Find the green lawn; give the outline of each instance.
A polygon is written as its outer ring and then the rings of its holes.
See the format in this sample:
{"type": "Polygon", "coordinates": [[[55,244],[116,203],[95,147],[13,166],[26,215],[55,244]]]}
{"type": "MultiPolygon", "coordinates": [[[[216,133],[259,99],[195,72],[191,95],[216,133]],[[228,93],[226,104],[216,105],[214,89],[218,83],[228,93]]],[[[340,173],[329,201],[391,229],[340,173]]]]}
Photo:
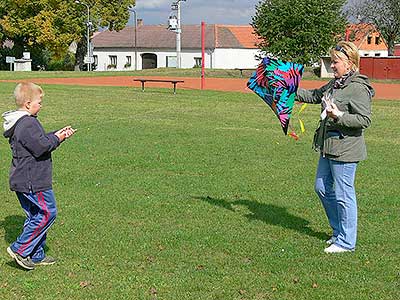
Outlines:
{"type": "MultiPolygon", "coordinates": [[[[177,77],[201,77],[201,69],[197,68],[187,69],[163,68],[156,68],[158,69],[153,69],[133,71],[97,71],[93,72],[79,71],[44,71],[20,72],[0,71],[0,80],[14,80],[34,78],[65,78],[94,77],[117,76],[154,76],[177,77]]],[[[205,78],[248,78],[252,75],[253,71],[245,70],[241,76],[239,70],[225,69],[205,69],[205,78]]],[[[303,75],[303,80],[323,80],[327,81],[331,78],[321,78],[315,74],[313,70],[307,66],[303,75]]],[[[400,84],[400,80],[380,80],[372,79],[371,82],[382,83],[400,84]]]]}
{"type": "MultiPolygon", "coordinates": [[[[60,78],[78,77],[109,76],[161,76],[184,77],[201,77],[201,69],[183,69],[159,68],[157,69],[153,69],[134,71],[101,71],[89,72],[81,71],[83,72],[67,71],[46,71],[40,72],[36,71],[32,72],[20,72],[0,71],[0,79],[14,79],[37,78],[53,78],[51,77],[60,78]]],[[[211,70],[206,70],[206,76],[209,77],[236,78],[240,78],[240,72],[237,70],[231,70],[213,69],[211,70]]],[[[248,71],[244,73],[248,78],[252,72],[248,71]]]]}
{"type": "MultiPolygon", "coordinates": [[[[41,72],[37,71],[31,72],[20,72],[0,71],[0,80],[35,78],[68,78],[73,77],[116,76],[158,76],[181,77],[201,77],[201,69],[199,68],[186,69],[166,68],[158,68],[156,69],[152,69],[133,71],[100,71],[90,72],[58,71],[45,71],[41,72]]],[[[242,76],[239,70],[225,69],[205,69],[205,76],[208,78],[249,78],[254,71],[248,70],[244,70],[242,76]]],[[[303,78],[306,79],[319,79],[313,72],[311,68],[306,68],[303,78]]]]}
{"type": "MultiPolygon", "coordinates": [[[[373,124],[366,134],[370,158],[359,165],[357,179],[359,211],[359,238],[356,253],[329,256],[322,252],[330,232],[325,215],[312,187],[318,155],[311,150],[312,133],[318,119],[318,106],[310,106],[302,113],[307,131],[297,142],[283,135],[278,121],[269,108],[253,94],[180,90],[174,96],[169,89],[152,89],[142,93],[139,88],[43,85],[46,94],[40,119],[46,129],[51,130],[70,124],[79,130],[54,153],[54,187],[59,209],[58,219],[48,234],[48,254],[59,258],[58,264],[28,272],[17,267],[4,250],[18,236],[25,218],[14,194],[8,190],[8,175],[10,152],[7,140],[0,139],[0,237],[0,299],[228,299],[336,299],[384,299],[391,300],[400,299],[399,195],[397,189],[400,176],[399,102],[375,101],[373,107],[373,124]]],[[[13,108],[12,94],[15,83],[0,83],[0,112],[13,108]]]]}

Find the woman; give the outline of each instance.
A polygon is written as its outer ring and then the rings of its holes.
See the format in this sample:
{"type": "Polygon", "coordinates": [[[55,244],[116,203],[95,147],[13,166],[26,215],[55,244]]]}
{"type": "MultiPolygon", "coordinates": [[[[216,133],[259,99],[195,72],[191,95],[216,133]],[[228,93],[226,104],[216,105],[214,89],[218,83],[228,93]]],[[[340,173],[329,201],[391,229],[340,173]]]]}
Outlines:
{"type": "Polygon", "coordinates": [[[299,89],[297,95],[297,101],[322,105],[321,119],[314,137],[314,148],[321,154],[319,159],[315,183],[315,191],[321,200],[333,232],[331,238],[325,242],[329,245],[323,252],[328,253],[337,253],[355,251],[357,232],[357,206],[354,182],[358,162],[364,160],[367,156],[364,138],[364,130],[371,125],[371,101],[374,91],[369,82],[367,77],[359,73],[359,63],[360,59],[357,48],[353,43],[341,41],[330,51],[331,59],[331,66],[335,78],[325,85],[318,89],[312,90],[299,89]]]}

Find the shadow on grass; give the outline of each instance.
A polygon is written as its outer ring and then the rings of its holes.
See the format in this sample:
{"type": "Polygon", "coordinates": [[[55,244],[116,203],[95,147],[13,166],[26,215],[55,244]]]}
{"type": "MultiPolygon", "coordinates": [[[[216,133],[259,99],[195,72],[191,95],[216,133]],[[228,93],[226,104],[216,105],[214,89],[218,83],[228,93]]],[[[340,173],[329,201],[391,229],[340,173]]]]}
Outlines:
{"type": "Polygon", "coordinates": [[[209,203],[210,204],[235,212],[236,211],[233,206],[242,205],[248,208],[252,213],[245,216],[250,220],[257,220],[265,222],[265,223],[289,229],[323,240],[329,238],[329,235],[325,233],[312,230],[309,226],[309,221],[289,213],[286,208],[264,203],[261,203],[245,199],[241,199],[234,201],[230,201],[222,199],[218,199],[207,196],[208,197],[192,197],[209,203]]]}
{"type": "MultiPolygon", "coordinates": [[[[23,216],[17,215],[13,215],[15,216],[9,216],[5,218],[1,223],[0,221],[0,225],[4,230],[4,239],[7,244],[9,244],[13,243],[22,232],[24,224],[26,218],[23,216]]],[[[44,248],[46,252],[49,249],[47,245],[46,244],[44,248]]]]}
{"type": "Polygon", "coordinates": [[[20,215],[14,215],[12,216],[7,216],[1,223],[0,221],[0,225],[4,230],[4,239],[8,245],[15,241],[17,237],[21,234],[23,227],[25,219],[25,217],[20,215]]]}
{"type": "MultiPolygon", "coordinates": [[[[0,223],[0,227],[4,229],[4,238],[5,242],[8,244],[7,246],[15,241],[20,234],[22,233],[24,222],[26,218],[24,216],[18,215],[14,215],[12,216],[8,216],[1,222],[0,223]]],[[[27,271],[21,267],[13,261],[10,261],[6,263],[11,267],[15,267],[22,270],[27,271]]],[[[44,248],[46,252],[49,249],[46,244],[44,248]]]]}
{"type": "MultiPolygon", "coordinates": [[[[142,92],[141,87],[135,91],[139,93],[139,95],[170,95],[171,97],[175,97],[179,92],[177,87],[175,95],[173,89],[174,88],[162,87],[151,87],[150,85],[149,89],[147,86],[144,92],[143,90],[142,92]]],[[[193,89],[187,88],[180,88],[181,92],[183,90],[199,90],[194,88],[193,89]]]]}

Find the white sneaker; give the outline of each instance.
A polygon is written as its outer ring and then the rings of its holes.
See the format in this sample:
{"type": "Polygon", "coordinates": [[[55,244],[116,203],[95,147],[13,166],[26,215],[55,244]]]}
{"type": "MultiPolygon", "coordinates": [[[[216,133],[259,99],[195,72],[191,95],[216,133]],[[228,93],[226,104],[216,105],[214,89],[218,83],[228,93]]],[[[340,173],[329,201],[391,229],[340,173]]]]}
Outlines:
{"type": "Polygon", "coordinates": [[[326,239],[326,243],[327,245],[331,245],[335,243],[337,239],[338,238],[333,236],[327,240],[326,239]]]}
{"type": "Polygon", "coordinates": [[[333,244],[323,250],[325,251],[323,252],[328,253],[337,253],[352,252],[352,250],[346,249],[341,247],[334,244],[333,244]]]}

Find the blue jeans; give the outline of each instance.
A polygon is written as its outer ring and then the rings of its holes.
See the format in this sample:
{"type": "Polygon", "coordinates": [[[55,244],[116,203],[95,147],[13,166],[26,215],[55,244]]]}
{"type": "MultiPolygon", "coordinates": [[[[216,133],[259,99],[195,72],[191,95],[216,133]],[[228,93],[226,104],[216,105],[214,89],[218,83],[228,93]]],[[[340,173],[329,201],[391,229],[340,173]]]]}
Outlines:
{"type": "Polygon", "coordinates": [[[57,215],[57,209],[53,191],[51,189],[46,191],[34,193],[26,193],[16,192],[18,198],[22,207],[26,214],[26,221],[25,219],[23,230],[21,234],[14,243],[10,246],[13,251],[24,257],[30,256],[33,262],[38,262],[44,259],[45,255],[44,248],[46,241],[46,233],[50,227],[54,222],[57,215]]]}
{"type": "Polygon", "coordinates": [[[330,225],[333,231],[333,236],[337,238],[335,244],[343,248],[351,250],[355,249],[357,234],[357,204],[354,183],[357,163],[341,162],[325,158],[321,156],[319,160],[315,183],[315,190],[321,201],[325,210],[330,225]]]}

